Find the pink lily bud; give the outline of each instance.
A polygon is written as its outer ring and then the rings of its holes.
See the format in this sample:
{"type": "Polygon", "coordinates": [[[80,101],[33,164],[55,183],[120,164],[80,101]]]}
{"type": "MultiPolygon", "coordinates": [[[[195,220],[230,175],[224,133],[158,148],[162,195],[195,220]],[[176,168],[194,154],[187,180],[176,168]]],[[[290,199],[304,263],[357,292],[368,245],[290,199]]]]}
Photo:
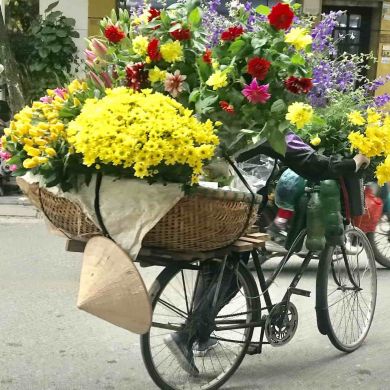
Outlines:
{"type": "Polygon", "coordinates": [[[92,61],[86,60],[86,63],[88,67],[93,68],[94,68],[94,63],[92,61]]]}
{"type": "Polygon", "coordinates": [[[105,89],[105,85],[103,81],[93,72],[89,72],[89,76],[92,81],[95,85],[97,87],[100,89],[105,89]]]}
{"type": "Polygon", "coordinates": [[[17,170],[18,168],[18,166],[14,164],[10,165],[9,168],[10,172],[13,172],[17,170]]]}
{"type": "Polygon", "coordinates": [[[94,61],[97,57],[97,56],[93,51],[86,49],[85,50],[85,54],[88,61],[94,61]]]}
{"type": "Polygon", "coordinates": [[[100,72],[100,77],[101,77],[104,83],[106,88],[112,88],[112,82],[111,78],[107,72],[102,72],[101,74],[100,72]]]}
{"type": "Polygon", "coordinates": [[[90,49],[98,56],[104,56],[107,52],[108,49],[107,48],[102,42],[95,38],[93,40],[92,38],[90,49]]]}

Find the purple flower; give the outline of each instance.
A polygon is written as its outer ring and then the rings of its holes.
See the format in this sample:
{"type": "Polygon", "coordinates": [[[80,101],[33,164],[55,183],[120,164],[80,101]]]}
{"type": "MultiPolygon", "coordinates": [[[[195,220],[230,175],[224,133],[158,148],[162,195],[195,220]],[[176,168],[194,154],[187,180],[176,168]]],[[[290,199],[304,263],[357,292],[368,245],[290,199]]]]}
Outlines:
{"type": "Polygon", "coordinates": [[[271,96],[269,92],[269,84],[263,85],[259,85],[257,82],[256,78],[254,78],[251,83],[250,85],[245,85],[245,87],[242,91],[242,93],[247,99],[250,103],[255,104],[264,104],[269,100],[271,96]]]}
{"type": "Polygon", "coordinates": [[[390,101],[390,94],[386,93],[382,95],[380,95],[375,97],[374,102],[377,107],[382,107],[389,103],[390,101]]]}
{"type": "Polygon", "coordinates": [[[388,82],[390,81],[390,74],[389,74],[385,76],[381,76],[374,80],[365,87],[367,91],[375,91],[379,88],[384,85],[388,82]]]}
{"type": "Polygon", "coordinates": [[[316,25],[312,31],[312,35],[313,41],[312,48],[313,52],[321,52],[328,51],[332,55],[336,55],[337,51],[334,44],[332,39],[334,30],[338,25],[338,19],[343,13],[343,11],[338,11],[336,12],[332,11],[328,14],[322,14],[322,20],[316,25]]]}
{"type": "Polygon", "coordinates": [[[49,96],[45,96],[40,98],[40,102],[47,104],[49,104],[53,102],[53,98],[49,96]]]}
{"type": "Polygon", "coordinates": [[[66,89],[62,88],[56,88],[54,91],[55,95],[63,99],[65,99],[65,94],[67,91],[66,89]]]}

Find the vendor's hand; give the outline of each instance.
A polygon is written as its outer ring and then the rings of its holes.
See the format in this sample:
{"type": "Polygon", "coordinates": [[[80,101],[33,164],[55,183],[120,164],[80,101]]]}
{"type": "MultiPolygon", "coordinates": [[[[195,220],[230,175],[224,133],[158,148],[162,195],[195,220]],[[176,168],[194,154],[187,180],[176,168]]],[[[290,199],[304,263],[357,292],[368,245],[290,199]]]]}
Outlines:
{"type": "Polygon", "coordinates": [[[362,154],[357,154],[353,159],[355,160],[356,166],[356,172],[358,172],[361,168],[366,169],[369,165],[371,160],[364,155],[362,154]]]}

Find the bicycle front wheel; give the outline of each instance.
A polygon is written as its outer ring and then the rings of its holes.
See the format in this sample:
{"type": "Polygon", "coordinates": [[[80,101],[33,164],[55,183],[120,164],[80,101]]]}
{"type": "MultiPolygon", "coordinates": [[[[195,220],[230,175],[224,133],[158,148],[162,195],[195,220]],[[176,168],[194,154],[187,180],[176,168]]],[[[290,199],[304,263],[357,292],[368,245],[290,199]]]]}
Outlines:
{"type": "Polygon", "coordinates": [[[327,245],[321,255],[317,275],[317,300],[316,307],[318,324],[321,333],[327,334],[333,345],[340,350],[346,352],[351,352],[360,347],[369,332],[375,309],[377,288],[376,267],[374,255],[368,239],[361,230],[351,228],[346,231],[345,257],[341,247],[334,247],[327,245]]]}
{"type": "MultiPolygon", "coordinates": [[[[141,347],[144,363],[151,377],[158,387],[165,390],[190,390],[197,389],[212,390],[217,389],[230,378],[239,366],[244,357],[251,340],[253,332],[253,326],[244,327],[260,315],[260,306],[257,287],[252,275],[242,263],[233,269],[226,269],[221,284],[234,283],[235,287],[216,298],[218,302],[222,300],[217,315],[213,317],[208,340],[204,340],[205,347],[201,349],[199,339],[194,338],[193,342],[187,347],[197,371],[196,375],[188,371],[167,345],[166,339],[191,329],[196,336],[197,326],[194,322],[194,317],[201,318],[201,324],[210,323],[210,318],[207,318],[213,304],[215,287],[217,283],[214,278],[207,287],[199,279],[205,275],[203,264],[198,264],[192,269],[179,269],[175,267],[166,268],[158,277],[152,286],[150,292],[153,310],[152,326],[149,332],[141,337],[141,347]],[[211,302],[202,313],[197,313],[195,301],[204,302],[211,296],[211,302]]],[[[213,271],[218,276],[220,265],[213,271]]]]}

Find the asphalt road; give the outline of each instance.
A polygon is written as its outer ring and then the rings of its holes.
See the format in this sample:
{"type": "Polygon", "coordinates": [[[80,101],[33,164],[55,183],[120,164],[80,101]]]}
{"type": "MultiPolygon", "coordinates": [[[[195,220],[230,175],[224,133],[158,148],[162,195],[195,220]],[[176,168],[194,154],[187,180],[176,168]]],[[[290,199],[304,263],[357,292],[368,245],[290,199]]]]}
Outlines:
{"type": "MultiPolygon", "coordinates": [[[[81,264],[81,255],[66,253],[64,240],[48,233],[43,223],[33,221],[13,223],[0,220],[0,390],[144,390],[156,388],[144,368],[139,347],[139,337],[78,310],[75,305],[81,264]]],[[[246,357],[240,368],[233,377],[223,388],[233,390],[270,389],[274,390],[311,389],[390,389],[390,271],[378,269],[378,297],[376,313],[370,333],[364,345],[357,351],[349,355],[336,351],[327,338],[317,332],[313,298],[293,297],[299,312],[299,327],[293,340],[286,346],[277,348],[266,346],[262,355],[246,357]]],[[[299,260],[293,260],[272,290],[275,299],[281,296],[287,283],[299,264],[299,260]]],[[[315,287],[315,263],[301,281],[300,287],[311,290],[315,287]]],[[[155,268],[141,271],[148,285],[153,280],[159,270],[155,268]]],[[[266,267],[271,270],[275,263],[271,261],[266,267]]]]}

